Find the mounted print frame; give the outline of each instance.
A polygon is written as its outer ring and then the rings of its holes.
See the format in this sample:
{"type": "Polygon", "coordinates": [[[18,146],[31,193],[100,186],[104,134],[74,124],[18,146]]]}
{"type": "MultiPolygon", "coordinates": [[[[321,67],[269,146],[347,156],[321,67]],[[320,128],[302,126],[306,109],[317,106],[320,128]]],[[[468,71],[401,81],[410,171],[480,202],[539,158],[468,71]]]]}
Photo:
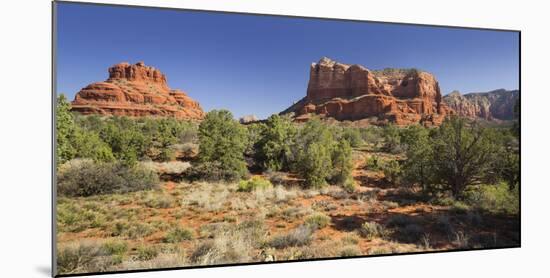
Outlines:
{"type": "Polygon", "coordinates": [[[53,1],[53,44],[52,117],[54,124],[52,157],[53,275],[57,277],[82,275],[227,266],[521,247],[521,194],[520,61],[521,31],[507,30],[183,9],[59,1],[53,1]]]}

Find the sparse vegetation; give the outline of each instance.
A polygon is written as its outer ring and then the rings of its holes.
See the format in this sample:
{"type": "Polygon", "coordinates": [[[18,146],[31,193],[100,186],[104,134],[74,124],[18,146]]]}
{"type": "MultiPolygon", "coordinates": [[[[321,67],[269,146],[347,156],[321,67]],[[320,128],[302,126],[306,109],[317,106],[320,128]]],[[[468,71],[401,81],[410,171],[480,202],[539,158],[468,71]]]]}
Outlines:
{"type": "Polygon", "coordinates": [[[226,111],[212,111],[200,125],[171,120],[151,119],[108,118],[72,115],[65,106],[64,120],[58,121],[61,139],[57,176],[59,196],[57,206],[58,265],[61,274],[146,268],[371,255],[436,250],[443,248],[475,248],[491,246],[516,246],[520,236],[504,227],[517,227],[519,210],[519,158],[517,140],[508,130],[484,127],[450,118],[439,128],[389,126],[360,128],[331,125],[317,119],[298,125],[285,116],[272,116],[267,121],[241,125],[226,111]],[[463,171],[448,175],[452,167],[464,166],[463,171]]]}

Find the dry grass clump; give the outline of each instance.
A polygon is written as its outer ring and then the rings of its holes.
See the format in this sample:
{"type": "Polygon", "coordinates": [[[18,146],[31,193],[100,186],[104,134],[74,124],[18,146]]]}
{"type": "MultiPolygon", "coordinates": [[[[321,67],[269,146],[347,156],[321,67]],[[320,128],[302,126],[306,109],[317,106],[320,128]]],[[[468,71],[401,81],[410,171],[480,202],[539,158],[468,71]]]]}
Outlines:
{"type": "Polygon", "coordinates": [[[183,206],[188,206],[196,208],[203,211],[210,211],[208,212],[220,211],[223,207],[225,203],[229,201],[228,197],[230,194],[229,188],[227,185],[218,183],[208,183],[202,182],[197,184],[197,186],[193,187],[192,191],[187,194],[185,194],[181,201],[183,206]]]}
{"type": "Polygon", "coordinates": [[[180,174],[187,170],[192,165],[188,162],[177,161],[161,162],[148,161],[144,161],[139,163],[146,168],[156,172],[158,173],[171,174],[180,174]]]}
{"type": "Polygon", "coordinates": [[[385,228],[385,227],[375,222],[366,222],[361,225],[361,226],[358,231],[361,236],[369,240],[371,240],[376,237],[383,237],[387,235],[388,233],[385,228]]]}
{"type": "Polygon", "coordinates": [[[305,223],[307,225],[315,230],[317,229],[321,229],[325,227],[330,223],[331,219],[330,217],[324,214],[320,213],[316,213],[311,215],[306,218],[305,223]]]}
{"type": "Polygon", "coordinates": [[[289,247],[294,247],[307,245],[311,243],[314,230],[313,228],[307,225],[302,225],[297,228],[293,230],[286,234],[274,236],[269,242],[269,246],[274,248],[281,249],[289,247]]]}
{"type": "Polygon", "coordinates": [[[253,261],[254,255],[254,249],[260,245],[263,241],[265,236],[265,232],[263,220],[250,220],[237,225],[230,225],[226,223],[212,226],[209,231],[209,240],[204,241],[197,245],[195,249],[191,254],[189,258],[192,264],[203,265],[209,265],[231,263],[240,263],[253,261]]]}
{"type": "Polygon", "coordinates": [[[178,243],[186,240],[190,240],[193,239],[193,232],[189,229],[187,229],[179,227],[174,227],[176,228],[171,229],[165,236],[163,240],[164,242],[169,243],[178,243]]]}

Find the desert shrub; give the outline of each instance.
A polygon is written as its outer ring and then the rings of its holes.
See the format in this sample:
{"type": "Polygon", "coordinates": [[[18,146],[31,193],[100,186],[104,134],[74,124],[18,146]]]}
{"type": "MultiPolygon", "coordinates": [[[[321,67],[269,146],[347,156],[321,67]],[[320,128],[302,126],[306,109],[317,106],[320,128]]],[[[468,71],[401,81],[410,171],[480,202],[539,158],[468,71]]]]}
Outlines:
{"type": "Polygon", "coordinates": [[[402,152],[402,149],[400,132],[399,128],[393,125],[389,125],[383,128],[383,135],[384,141],[383,150],[387,152],[394,153],[398,153],[402,152]]]}
{"type": "Polygon", "coordinates": [[[260,176],[255,176],[248,180],[241,180],[239,183],[238,187],[238,191],[250,192],[250,191],[267,189],[273,187],[273,186],[269,180],[267,180],[260,176]]]}
{"type": "Polygon", "coordinates": [[[356,246],[344,246],[339,252],[341,257],[352,257],[361,255],[361,250],[356,246]]]}
{"type": "Polygon", "coordinates": [[[368,127],[359,129],[362,141],[365,142],[376,145],[380,142],[381,142],[383,138],[382,137],[381,130],[382,129],[375,126],[372,126],[368,127]]]}
{"type": "Polygon", "coordinates": [[[190,261],[195,264],[203,265],[207,265],[229,263],[242,263],[252,260],[254,248],[257,248],[262,243],[265,232],[262,220],[250,220],[242,223],[236,226],[227,224],[212,226],[209,232],[209,240],[203,242],[197,246],[190,256],[190,261]]]}
{"type": "Polygon", "coordinates": [[[153,172],[138,165],[134,166],[127,166],[121,163],[98,163],[91,161],[84,161],[74,167],[73,166],[58,172],[57,177],[57,193],[61,196],[86,196],[117,193],[124,193],[154,188],[158,183],[158,176],[153,172]]]}
{"type": "Polygon", "coordinates": [[[493,142],[490,132],[485,128],[481,127],[475,123],[468,123],[465,119],[453,116],[445,120],[437,131],[433,139],[434,151],[434,167],[433,171],[438,184],[443,185],[443,188],[450,191],[455,197],[460,198],[465,188],[470,185],[483,181],[484,175],[491,173],[490,169],[496,150],[496,146],[493,142]]]}
{"type": "Polygon", "coordinates": [[[198,164],[188,168],[184,171],[183,175],[187,180],[192,181],[207,181],[211,182],[222,181],[235,181],[241,178],[246,177],[246,174],[230,169],[225,169],[223,165],[219,162],[202,162],[198,164]]]}
{"type": "Polygon", "coordinates": [[[310,244],[312,238],[313,230],[311,227],[302,225],[286,234],[273,237],[269,242],[269,246],[274,248],[281,249],[289,247],[293,247],[302,246],[310,244]]]}
{"type": "Polygon", "coordinates": [[[94,161],[101,162],[110,162],[115,160],[115,157],[109,145],[101,140],[100,136],[95,132],[85,130],[78,128],[76,128],[74,133],[73,142],[77,157],[94,159],[94,161]]]}
{"type": "Polygon", "coordinates": [[[263,169],[275,171],[285,170],[289,169],[289,154],[296,135],[296,129],[288,116],[280,116],[275,114],[270,116],[260,130],[260,137],[254,145],[255,153],[255,157],[263,169]]]}
{"type": "Polygon", "coordinates": [[[331,219],[330,217],[324,214],[320,213],[316,213],[306,218],[305,223],[308,226],[314,229],[314,230],[319,229],[321,229],[325,227],[330,223],[331,219]]]}
{"type": "Polygon", "coordinates": [[[214,172],[221,172],[224,178],[228,178],[235,179],[243,177],[247,174],[246,164],[244,158],[244,152],[246,148],[247,133],[245,128],[233,119],[232,114],[226,110],[214,110],[209,112],[199,126],[199,162],[202,166],[207,165],[214,172]]]}
{"type": "Polygon", "coordinates": [[[360,146],[363,142],[362,135],[361,137],[361,132],[356,128],[343,128],[341,138],[342,139],[348,142],[351,147],[356,148],[360,146]]]}
{"type": "Polygon", "coordinates": [[[399,183],[401,179],[402,172],[401,167],[398,161],[396,160],[391,160],[383,162],[381,168],[384,173],[385,178],[390,182],[393,183],[399,183]]]}
{"type": "Polygon", "coordinates": [[[154,246],[141,245],[136,248],[137,253],[136,258],[136,259],[142,261],[147,261],[152,259],[158,256],[159,252],[158,251],[154,246]]]}
{"type": "Polygon", "coordinates": [[[332,153],[334,145],[334,141],[332,133],[327,126],[322,123],[319,119],[313,119],[308,121],[300,131],[292,152],[295,157],[293,167],[305,180],[306,186],[317,187],[321,187],[325,185],[332,172],[332,153]]]}
{"type": "MultiPolygon", "coordinates": [[[[92,241],[83,241],[81,242],[62,245],[58,245],[56,258],[58,274],[71,274],[87,272],[98,272],[110,270],[117,264],[121,263],[122,257],[116,253],[111,253],[100,242],[92,241]]],[[[120,252],[125,250],[122,248],[114,251],[120,252]]]]}
{"type": "Polygon", "coordinates": [[[146,223],[135,222],[135,223],[130,224],[128,228],[123,231],[124,235],[131,239],[138,239],[146,237],[152,234],[156,231],[154,227],[146,223]]]}
{"type": "Polygon", "coordinates": [[[118,256],[122,256],[127,252],[128,248],[128,244],[124,241],[116,241],[112,240],[104,243],[103,243],[102,247],[108,254],[118,256]]]}
{"type": "Polygon", "coordinates": [[[71,141],[73,140],[75,130],[75,126],[73,116],[70,111],[71,107],[65,96],[62,94],[57,97],[56,106],[56,165],[59,165],[71,159],[75,158],[76,150],[73,145],[71,141]]]}
{"type": "Polygon", "coordinates": [[[284,184],[286,175],[284,172],[279,172],[267,171],[265,174],[267,175],[269,180],[272,184],[279,185],[284,184]]]}
{"type": "Polygon", "coordinates": [[[371,240],[376,237],[382,237],[386,235],[387,234],[385,228],[381,225],[375,222],[366,222],[361,225],[361,226],[358,231],[361,236],[369,240],[371,240]]]}
{"type": "Polygon", "coordinates": [[[326,146],[319,143],[312,143],[302,152],[299,161],[299,171],[302,177],[304,177],[307,185],[314,187],[321,187],[326,185],[326,179],[329,177],[331,169],[331,164],[330,153],[326,146]]]}
{"type": "Polygon", "coordinates": [[[151,194],[146,197],[146,199],[142,202],[146,207],[160,209],[164,209],[174,207],[175,203],[176,205],[176,201],[173,196],[167,195],[166,194],[160,195],[151,194]]]}
{"type": "Polygon", "coordinates": [[[464,201],[471,206],[475,208],[494,213],[502,213],[515,215],[519,213],[519,192],[518,187],[510,191],[504,182],[496,185],[482,185],[475,187],[468,188],[464,194],[464,201]]]}
{"type": "Polygon", "coordinates": [[[433,178],[433,155],[434,155],[430,137],[429,130],[423,127],[416,125],[412,125],[403,131],[402,136],[402,140],[405,145],[407,159],[405,161],[402,168],[404,177],[407,183],[420,185],[423,190],[427,193],[430,185],[432,184],[433,178]]]}
{"type": "Polygon", "coordinates": [[[73,203],[62,203],[57,205],[57,226],[60,231],[79,232],[91,228],[99,228],[103,227],[106,223],[106,219],[105,214],[98,210],[93,210],[84,208],[73,203]]]}
{"type": "Polygon", "coordinates": [[[350,145],[347,140],[341,140],[335,147],[332,154],[332,160],[333,170],[332,181],[338,184],[341,184],[349,189],[353,189],[354,186],[352,174],[353,167],[352,156],[352,150],[350,145]]]}
{"type": "Polygon", "coordinates": [[[169,243],[178,243],[187,240],[191,240],[193,237],[193,233],[191,230],[183,228],[177,227],[168,232],[165,236],[163,240],[164,242],[169,243]]]}
{"type": "Polygon", "coordinates": [[[373,156],[368,156],[365,162],[366,167],[368,170],[377,171],[381,170],[382,164],[383,163],[382,161],[378,156],[372,155],[373,156]]]}

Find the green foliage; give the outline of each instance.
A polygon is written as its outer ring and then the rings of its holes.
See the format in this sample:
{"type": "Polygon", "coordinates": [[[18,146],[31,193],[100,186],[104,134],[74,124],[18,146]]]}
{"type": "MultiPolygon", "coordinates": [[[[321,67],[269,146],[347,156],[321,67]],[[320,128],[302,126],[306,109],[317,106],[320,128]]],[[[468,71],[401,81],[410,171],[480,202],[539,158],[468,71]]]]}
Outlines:
{"type": "Polygon", "coordinates": [[[235,120],[230,112],[226,110],[214,110],[206,114],[205,118],[201,123],[199,127],[199,140],[200,144],[199,151],[199,163],[204,165],[205,163],[210,167],[218,168],[219,171],[231,173],[230,178],[240,178],[247,175],[246,164],[244,158],[244,152],[246,148],[247,133],[245,128],[235,120]]]}
{"type": "Polygon", "coordinates": [[[381,168],[384,173],[385,177],[390,183],[394,183],[396,184],[400,183],[401,179],[401,176],[402,172],[401,167],[398,161],[396,160],[388,160],[383,163],[381,168]]]}
{"type": "Polygon", "coordinates": [[[383,133],[384,142],[383,149],[384,151],[392,153],[400,153],[402,150],[401,146],[401,142],[400,129],[393,125],[389,125],[385,127],[384,126],[383,133]]]}
{"type": "Polygon", "coordinates": [[[122,163],[99,163],[91,161],[80,161],[80,162],[68,165],[62,165],[57,174],[57,191],[60,196],[87,196],[103,194],[123,193],[154,188],[158,183],[158,176],[150,170],[139,166],[128,166],[122,163]]]}
{"type": "Polygon", "coordinates": [[[460,197],[466,186],[480,182],[485,174],[490,173],[492,162],[495,157],[494,155],[497,150],[490,133],[485,128],[481,127],[475,123],[467,123],[465,119],[453,116],[444,121],[433,138],[434,154],[433,158],[434,164],[434,172],[437,183],[443,185],[443,188],[450,190],[454,197],[460,197]]]}
{"type": "Polygon", "coordinates": [[[315,230],[317,229],[321,229],[325,227],[330,223],[331,219],[330,217],[324,214],[320,213],[316,213],[306,218],[305,223],[308,226],[315,230]]]}
{"type": "Polygon", "coordinates": [[[351,147],[355,148],[360,146],[363,142],[362,136],[360,131],[356,128],[343,128],[341,138],[342,139],[347,141],[351,147]]]}
{"type": "Polygon", "coordinates": [[[115,160],[115,157],[110,146],[101,139],[98,133],[90,131],[84,129],[76,128],[74,134],[73,141],[77,156],[83,158],[88,158],[92,159],[97,162],[110,162],[115,160]]]}
{"type": "Polygon", "coordinates": [[[402,168],[405,180],[411,184],[419,184],[426,193],[433,180],[433,157],[434,155],[429,130],[421,126],[415,125],[409,127],[402,132],[402,140],[405,146],[407,159],[405,161],[402,168]]]}
{"type": "Polygon", "coordinates": [[[464,192],[464,201],[471,206],[479,209],[493,213],[504,213],[517,215],[519,212],[519,191],[517,187],[512,190],[509,190],[505,183],[500,183],[495,185],[482,185],[470,187],[464,192]]]}
{"type": "Polygon", "coordinates": [[[288,116],[281,116],[274,114],[268,118],[260,133],[260,138],[255,145],[257,161],[260,161],[263,169],[275,171],[286,170],[289,168],[289,155],[296,133],[296,129],[288,116]]]}
{"type": "Polygon", "coordinates": [[[73,145],[72,142],[74,136],[75,128],[73,116],[70,112],[70,104],[66,99],[65,95],[62,94],[57,98],[56,109],[56,164],[59,165],[75,157],[76,155],[76,150],[73,145]]]}
{"type": "Polygon", "coordinates": [[[152,259],[158,256],[158,250],[153,246],[151,246],[141,245],[137,247],[137,256],[136,258],[141,261],[147,261],[152,259]]]}
{"type": "Polygon", "coordinates": [[[378,171],[382,169],[382,163],[383,163],[379,158],[378,156],[374,155],[370,156],[368,156],[365,162],[366,168],[369,170],[374,171],[378,171]]]}
{"type": "Polygon", "coordinates": [[[249,192],[256,190],[262,190],[267,189],[273,187],[272,183],[268,180],[265,179],[260,176],[255,176],[248,180],[241,180],[239,183],[238,187],[238,191],[249,192]]]}
{"type": "Polygon", "coordinates": [[[297,171],[306,181],[307,186],[320,187],[326,185],[326,180],[330,177],[332,168],[332,151],[334,147],[334,140],[331,131],[319,119],[311,119],[300,131],[296,141],[295,149],[296,157],[294,167],[297,171]]]}
{"type": "Polygon", "coordinates": [[[387,233],[384,227],[379,224],[375,222],[364,222],[359,229],[359,234],[363,237],[369,240],[371,240],[376,237],[382,237],[386,235],[387,233]]]}
{"type": "Polygon", "coordinates": [[[169,243],[178,243],[186,240],[190,240],[193,239],[193,233],[191,230],[178,227],[176,227],[168,232],[164,238],[164,242],[169,243]]]}
{"type": "Polygon", "coordinates": [[[343,140],[337,143],[333,151],[332,156],[333,173],[332,180],[337,183],[342,185],[346,184],[349,188],[350,184],[353,186],[353,180],[352,173],[353,167],[352,154],[352,150],[350,144],[347,140],[343,140]]]}

